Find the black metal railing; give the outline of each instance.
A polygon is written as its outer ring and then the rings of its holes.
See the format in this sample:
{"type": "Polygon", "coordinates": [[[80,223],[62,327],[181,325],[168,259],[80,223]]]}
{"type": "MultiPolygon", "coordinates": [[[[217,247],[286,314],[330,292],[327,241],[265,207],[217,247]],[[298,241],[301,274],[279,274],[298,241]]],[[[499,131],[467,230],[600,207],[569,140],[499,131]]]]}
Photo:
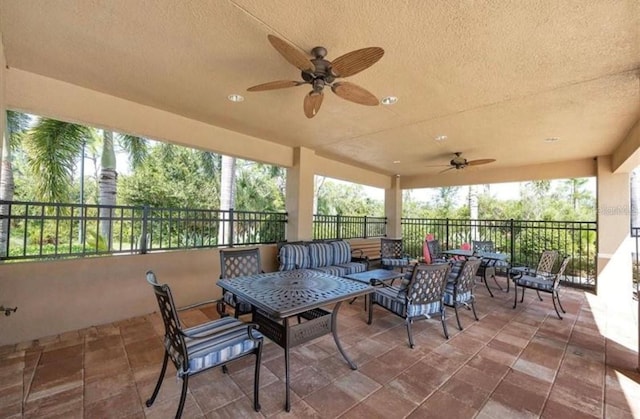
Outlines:
{"type": "Polygon", "coordinates": [[[106,254],[146,253],[154,251],[225,246],[265,244],[286,240],[287,213],[256,212],[229,210],[213,210],[67,204],[56,204],[33,202],[0,201],[0,238],[7,237],[5,244],[0,241],[0,260],[12,260],[75,257],[106,254]]]}
{"type": "Polygon", "coordinates": [[[422,254],[423,243],[427,234],[431,234],[440,241],[443,249],[459,248],[463,243],[470,243],[474,240],[490,240],[494,242],[497,251],[509,254],[512,266],[535,266],[542,251],[547,249],[556,250],[561,254],[572,256],[564,282],[574,286],[595,289],[596,285],[597,235],[597,222],[567,221],[484,220],[436,219],[424,219],[402,218],[402,226],[405,252],[417,257],[422,254]]]}
{"type": "Polygon", "coordinates": [[[386,217],[353,216],[335,215],[319,215],[315,214],[313,224],[313,239],[343,239],[384,237],[386,234],[386,227],[387,221],[386,217]]]}

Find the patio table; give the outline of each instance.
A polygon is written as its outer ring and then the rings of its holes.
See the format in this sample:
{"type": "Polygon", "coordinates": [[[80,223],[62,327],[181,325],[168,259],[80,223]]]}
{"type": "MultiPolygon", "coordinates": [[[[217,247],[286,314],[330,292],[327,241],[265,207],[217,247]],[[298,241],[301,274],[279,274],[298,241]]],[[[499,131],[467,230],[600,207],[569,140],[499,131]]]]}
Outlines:
{"type": "Polygon", "coordinates": [[[337,324],[338,312],[342,301],[370,293],[374,290],[369,284],[326,274],[318,271],[300,269],[302,270],[282,271],[225,279],[221,279],[217,282],[219,286],[252,305],[253,321],[259,325],[259,331],[285,350],[285,382],[286,394],[285,409],[290,412],[290,367],[289,352],[291,348],[331,332],[337,347],[343,357],[353,370],[358,368],[343,350],[337,334],[337,324]],[[330,304],[336,304],[331,311],[321,308],[330,304]],[[303,320],[295,324],[290,321],[293,316],[303,320]]]}
{"type": "MultiPolygon", "coordinates": [[[[485,264],[485,269],[492,269],[494,273],[492,276],[496,284],[501,291],[504,291],[500,284],[496,280],[495,272],[496,264],[499,262],[506,262],[510,255],[504,253],[486,252],[474,252],[473,250],[453,249],[441,251],[444,254],[466,258],[473,257],[478,257],[482,259],[485,264]]],[[[489,287],[486,278],[486,270],[485,272],[484,284],[492,298],[493,294],[489,287]]],[[[509,290],[509,284],[507,280],[507,293],[509,290]]]]}

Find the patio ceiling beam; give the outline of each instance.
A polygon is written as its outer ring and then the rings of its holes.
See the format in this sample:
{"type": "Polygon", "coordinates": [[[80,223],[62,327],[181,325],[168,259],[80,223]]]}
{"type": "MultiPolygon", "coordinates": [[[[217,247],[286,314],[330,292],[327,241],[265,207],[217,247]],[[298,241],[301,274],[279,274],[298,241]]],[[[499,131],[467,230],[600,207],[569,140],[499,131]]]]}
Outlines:
{"type": "Polygon", "coordinates": [[[638,120],[618,147],[613,151],[611,158],[611,164],[613,173],[627,173],[631,171],[640,164],[640,120],[638,120]]]}
{"type": "Polygon", "coordinates": [[[597,176],[596,163],[593,157],[584,159],[526,166],[511,167],[496,169],[479,169],[469,168],[457,171],[450,171],[441,175],[431,176],[406,176],[401,178],[401,189],[425,188],[449,186],[456,186],[510,182],[515,182],[544,179],[555,179],[597,176]]]}

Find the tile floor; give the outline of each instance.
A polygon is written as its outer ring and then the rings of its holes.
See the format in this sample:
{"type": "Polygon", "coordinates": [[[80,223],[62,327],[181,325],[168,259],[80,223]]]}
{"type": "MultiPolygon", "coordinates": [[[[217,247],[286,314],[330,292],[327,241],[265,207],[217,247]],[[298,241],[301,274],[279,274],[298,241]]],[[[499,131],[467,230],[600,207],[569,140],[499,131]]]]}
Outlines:
{"type": "MultiPolygon", "coordinates": [[[[376,307],[373,325],[367,326],[361,300],[340,309],[339,334],[346,350],[359,366],[357,371],[349,370],[329,335],[292,350],[292,412],[284,412],[283,351],[270,341],[265,345],[261,375],[261,413],[252,411],[252,367],[249,360],[230,365],[228,376],[217,369],[192,377],[183,418],[315,417],[320,418],[414,418],[437,417],[460,418],[598,417],[617,418],[640,417],[640,374],[634,369],[638,366],[636,314],[609,310],[594,295],[564,288],[562,294],[567,314],[562,322],[555,317],[549,298],[540,303],[530,291],[523,304],[512,310],[512,294],[497,293],[492,300],[482,285],[476,289],[479,322],[474,322],[469,311],[462,310],[464,331],[458,332],[452,315],[448,321],[451,338],[445,341],[438,319],[415,323],[416,349],[410,349],[402,320],[376,307]]],[[[150,408],[143,406],[155,384],[163,355],[160,336],[164,333],[158,313],[0,348],[0,418],[169,418],[174,416],[181,387],[171,366],[155,404],[150,408]]],[[[217,317],[213,306],[181,313],[183,322],[189,326],[217,317]]]]}

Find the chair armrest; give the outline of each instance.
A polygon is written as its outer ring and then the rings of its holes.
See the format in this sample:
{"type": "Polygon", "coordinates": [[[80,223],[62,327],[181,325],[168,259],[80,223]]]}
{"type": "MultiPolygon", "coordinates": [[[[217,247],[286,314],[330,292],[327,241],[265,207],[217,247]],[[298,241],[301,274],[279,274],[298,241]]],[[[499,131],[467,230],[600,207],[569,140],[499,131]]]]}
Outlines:
{"type": "Polygon", "coordinates": [[[182,307],[176,310],[179,312],[184,311],[191,309],[208,304],[218,303],[222,299],[216,299],[214,300],[209,300],[192,304],[187,306],[182,307]]]}

